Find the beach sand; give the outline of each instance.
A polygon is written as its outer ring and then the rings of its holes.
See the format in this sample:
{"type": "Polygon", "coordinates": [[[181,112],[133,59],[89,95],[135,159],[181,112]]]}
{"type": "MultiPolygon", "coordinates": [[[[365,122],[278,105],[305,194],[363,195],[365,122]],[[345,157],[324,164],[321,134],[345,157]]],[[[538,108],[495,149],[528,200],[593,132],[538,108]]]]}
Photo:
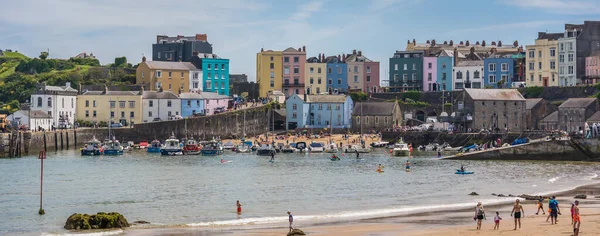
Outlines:
{"type": "MultiPolygon", "coordinates": [[[[345,140],[342,135],[337,134],[332,136],[323,136],[319,138],[311,138],[291,136],[284,136],[288,138],[286,139],[274,139],[275,143],[283,143],[285,144],[287,140],[291,143],[294,142],[306,142],[307,144],[311,142],[321,142],[325,144],[329,143],[330,140],[334,141],[338,146],[341,141],[344,145],[351,144],[354,140],[356,145],[360,143],[360,135],[349,135],[349,139],[345,140]]],[[[379,141],[379,138],[375,135],[364,135],[362,139],[365,139],[366,144],[369,145],[373,142],[379,141]]],[[[226,143],[230,141],[236,145],[241,143],[240,139],[226,139],[221,142],[226,143]]],[[[254,142],[255,137],[249,137],[245,140],[254,142]]],[[[273,140],[271,135],[268,139],[269,143],[273,140]]],[[[259,136],[264,139],[264,135],[259,136]]]]}

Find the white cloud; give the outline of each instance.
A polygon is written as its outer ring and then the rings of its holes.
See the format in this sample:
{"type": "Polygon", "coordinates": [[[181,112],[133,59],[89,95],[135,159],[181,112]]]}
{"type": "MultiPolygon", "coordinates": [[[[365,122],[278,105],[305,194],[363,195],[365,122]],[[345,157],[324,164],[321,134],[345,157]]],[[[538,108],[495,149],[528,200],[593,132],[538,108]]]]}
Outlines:
{"type": "Polygon", "coordinates": [[[578,15],[585,14],[596,14],[600,13],[600,5],[597,0],[530,0],[500,0],[499,3],[516,6],[522,8],[539,10],[539,9],[556,14],[578,15]]]}

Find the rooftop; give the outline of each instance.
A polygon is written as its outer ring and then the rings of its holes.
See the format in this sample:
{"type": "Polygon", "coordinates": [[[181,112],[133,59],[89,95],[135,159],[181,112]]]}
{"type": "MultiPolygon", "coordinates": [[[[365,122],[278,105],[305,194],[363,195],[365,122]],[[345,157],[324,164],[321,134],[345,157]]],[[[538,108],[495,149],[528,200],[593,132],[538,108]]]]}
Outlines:
{"type": "Polygon", "coordinates": [[[307,102],[312,103],[343,103],[347,100],[347,96],[345,95],[306,95],[307,97],[307,102]]]}
{"type": "Polygon", "coordinates": [[[132,96],[141,95],[139,91],[87,91],[82,94],[83,95],[100,95],[119,96],[132,96]]]}
{"type": "Polygon", "coordinates": [[[170,91],[159,92],[155,91],[144,91],[142,95],[142,98],[145,99],[178,99],[177,95],[170,91]]]}
{"type": "Polygon", "coordinates": [[[361,103],[356,103],[353,110],[353,115],[374,116],[388,116],[393,114],[396,103],[394,102],[359,102],[361,103]]]}
{"type": "Polygon", "coordinates": [[[464,89],[469,95],[473,100],[499,101],[527,101],[522,95],[517,89],[464,89]]]}
{"type": "Polygon", "coordinates": [[[593,123],[600,123],[600,111],[599,111],[595,113],[586,120],[586,122],[593,123]]]}
{"type": "Polygon", "coordinates": [[[559,108],[584,108],[595,102],[596,102],[597,99],[595,98],[570,98],[559,106],[559,108]]]}
{"type": "Polygon", "coordinates": [[[533,108],[534,107],[544,99],[541,98],[528,98],[530,99],[526,99],[526,110],[529,110],[533,108]]]}
{"type": "Polygon", "coordinates": [[[158,61],[145,61],[147,62],[142,62],[144,63],[151,69],[175,70],[196,70],[196,68],[192,63],[188,62],[178,62],[158,61]]]}
{"type": "Polygon", "coordinates": [[[558,111],[554,111],[554,112],[540,120],[541,123],[554,123],[558,122],[558,111]]]}
{"type": "Polygon", "coordinates": [[[564,33],[552,33],[542,32],[538,32],[538,40],[540,39],[557,40],[560,38],[564,37],[564,33]]]}

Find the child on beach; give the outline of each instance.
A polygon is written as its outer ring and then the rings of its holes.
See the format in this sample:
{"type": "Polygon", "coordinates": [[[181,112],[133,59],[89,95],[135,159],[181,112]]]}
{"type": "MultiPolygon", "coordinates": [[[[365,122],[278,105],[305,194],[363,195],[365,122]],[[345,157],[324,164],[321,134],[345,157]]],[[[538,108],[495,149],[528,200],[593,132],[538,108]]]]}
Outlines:
{"type": "Polygon", "coordinates": [[[495,230],[499,229],[499,225],[500,221],[501,220],[503,219],[499,216],[499,212],[496,212],[496,215],[494,219],[495,227],[494,225],[494,230],[495,230]]]}
{"type": "Polygon", "coordinates": [[[237,214],[241,214],[242,210],[241,206],[242,206],[240,202],[239,201],[238,199],[236,203],[237,209],[237,214]]]}

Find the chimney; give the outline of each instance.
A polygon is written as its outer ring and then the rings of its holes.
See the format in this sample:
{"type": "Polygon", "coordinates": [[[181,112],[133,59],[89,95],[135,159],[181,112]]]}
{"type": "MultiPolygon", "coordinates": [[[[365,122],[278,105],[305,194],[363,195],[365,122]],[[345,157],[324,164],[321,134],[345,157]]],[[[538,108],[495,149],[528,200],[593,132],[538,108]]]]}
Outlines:
{"type": "Polygon", "coordinates": [[[298,50],[300,53],[302,51],[300,47],[299,46],[298,50]]]}
{"type": "Polygon", "coordinates": [[[450,40],[449,45],[451,46],[455,45],[453,43],[453,40],[450,40]]]}
{"type": "Polygon", "coordinates": [[[412,42],[414,47],[415,45],[416,47],[416,40],[414,38],[412,42]]]}
{"type": "Polygon", "coordinates": [[[502,43],[499,39],[498,43],[498,47],[502,47],[502,43]]]}
{"type": "Polygon", "coordinates": [[[470,44],[469,40],[466,40],[465,46],[470,46],[470,44]]]}
{"type": "Polygon", "coordinates": [[[305,52],[306,52],[306,47],[304,46],[302,46],[302,51],[305,52]]]}
{"type": "Polygon", "coordinates": [[[513,44],[514,48],[515,47],[519,46],[519,44],[517,40],[515,40],[513,44]]]}
{"type": "Polygon", "coordinates": [[[523,52],[523,47],[522,46],[518,48],[518,52],[521,53],[523,52]]]}
{"type": "Polygon", "coordinates": [[[357,50],[355,49],[354,49],[352,54],[355,55],[357,54],[357,50]]]}
{"type": "Polygon", "coordinates": [[[453,59],[454,63],[454,66],[456,66],[458,62],[458,49],[456,48],[454,48],[454,54],[453,52],[454,61],[453,59]]]}
{"type": "Polygon", "coordinates": [[[476,46],[479,46],[480,44],[480,42],[478,41],[476,41],[476,46]]]}
{"type": "Polygon", "coordinates": [[[358,52],[358,56],[362,56],[362,51],[359,50],[358,52]]]}
{"type": "Polygon", "coordinates": [[[481,45],[484,47],[486,46],[486,44],[485,40],[483,40],[481,45]]]}
{"type": "Polygon", "coordinates": [[[341,61],[341,57],[338,53],[338,61],[341,61]]]}
{"type": "Polygon", "coordinates": [[[448,42],[446,41],[444,41],[444,45],[448,45],[448,42]]]}
{"type": "Polygon", "coordinates": [[[342,60],[345,61],[346,60],[346,56],[345,52],[342,56],[342,60]]]}
{"type": "Polygon", "coordinates": [[[434,38],[431,43],[431,46],[435,46],[436,44],[436,42],[434,38]]]}
{"type": "Polygon", "coordinates": [[[463,41],[460,41],[459,45],[462,46],[464,45],[463,41]]]}
{"type": "Polygon", "coordinates": [[[261,52],[264,52],[264,48],[261,48],[261,52]]]}
{"type": "Polygon", "coordinates": [[[142,63],[146,62],[146,58],[144,55],[142,58],[142,63]]]}
{"type": "Polygon", "coordinates": [[[411,43],[409,39],[407,42],[407,45],[411,45],[409,44],[411,43]]]}
{"type": "Polygon", "coordinates": [[[428,41],[427,39],[426,44],[430,44],[431,43],[429,39],[428,41]]]}
{"type": "Polygon", "coordinates": [[[494,41],[492,41],[491,44],[492,46],[496,46],[496,42],[494,41]]]}
{"type": "Polygon", "coordinates": [[[202,41],[207,41],[207,34],[196,34],[195,39],[195,40],[202,41]]]}

